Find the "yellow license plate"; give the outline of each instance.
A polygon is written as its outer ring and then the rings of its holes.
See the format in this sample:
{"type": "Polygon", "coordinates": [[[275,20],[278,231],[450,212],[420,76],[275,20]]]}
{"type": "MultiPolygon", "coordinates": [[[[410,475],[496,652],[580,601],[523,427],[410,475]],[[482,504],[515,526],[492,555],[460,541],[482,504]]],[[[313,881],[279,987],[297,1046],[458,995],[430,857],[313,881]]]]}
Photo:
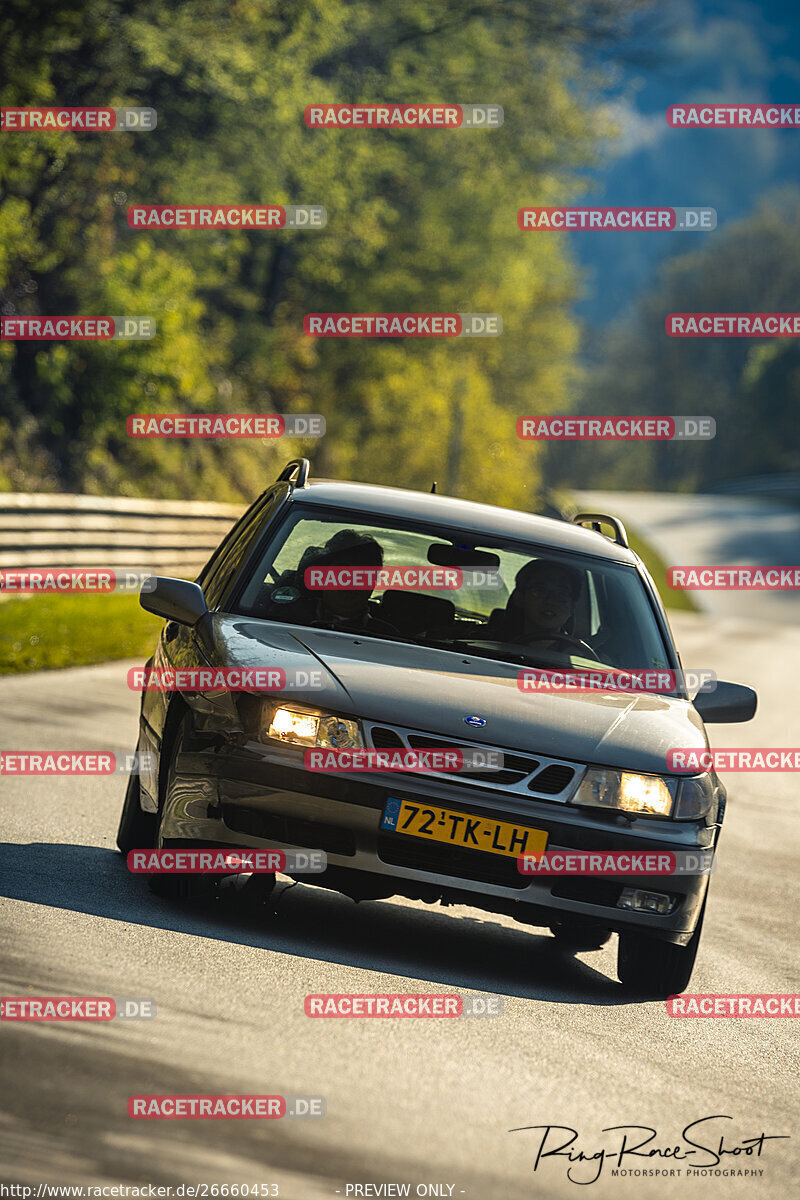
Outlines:
{"type": "Polygon", "coordinates": [[[407,800],[389,799],[385,808],[381,827],[395,832],[445,843],[458,847],[513,857],[540,852],[546,848],[547,832],[509,822],[472,816],[447,809],[414,803],[407,800]]]}

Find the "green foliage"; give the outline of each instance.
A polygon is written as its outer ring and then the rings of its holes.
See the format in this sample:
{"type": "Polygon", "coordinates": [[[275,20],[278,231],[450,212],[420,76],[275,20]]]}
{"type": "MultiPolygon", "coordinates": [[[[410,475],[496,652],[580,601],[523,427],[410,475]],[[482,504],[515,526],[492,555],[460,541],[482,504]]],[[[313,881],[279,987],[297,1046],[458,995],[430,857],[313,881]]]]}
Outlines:
{"type": "Polygon", "coordinates": [[[257,492],[289,455],[310,454],[316,471],[425,488],[434,476],[458,493],[524,506],[540,483],[539,448],[516,441],[517,415],[565,409],[573,382],[576,329],[568,311],[579,284],[561,238],[524,236],[515,225],[520,205],[560,201],[602,130],[589,105],[595,85],[582,46],[610,33],[627,12],[627,0],[438,0],[376,4],[371,0],[140,0],[135,4],[110,0],[7,0],[0,18],[0,101],[4,105],[139,105],[158,109],[158,129],[148,133],[7,133],[0,141],[0,289],[4,313],[151,315],[159,325],[155,340],[133,344],[23,343],[0,345],[5,420],[0,425],[0,487],[242,500],[257,492]],[[135,411],[323,412],[330,432],[324,442],[135,442],[125,436],[125,417],[135,411]],[[505,126],[492,132],[309,130],[302,120],[307,103],[378,99],[492,101],[505,107],[505,126]],[[302,318],[309,311],[460,311],[502,313],[506,331],[497,341],[312,341],[302,334],[302,318]],[[126,209],[133,203],[319,202],[328,209],[328,227],[317,232],[135,231],[127,227],[126,209]]]}
{"type": "Polygon", "coordinates": [[[710,415],[717,421],[716,439],[704,442],[668,443],[587,443],[555,448],[548,459],[548,474],[554,480],[588,487],[651,490],[703,491],[716,483],[753,475],[800,471],[800,452],[797,439],[797,415],[800,404],[800,352],[796,338],[670,338],[665,331],[665,318],[672,312],[750,313],[797,312],[797,280],[800,270],[800,191],[787,188],[767,198],[753,215],[708,235],[701,249],[669,260],[655,283],[627,319],[611,330],[598,354],[599,366],[586,374],[588,381],[580,408],[581,413],[655,415],[710,415]]]}

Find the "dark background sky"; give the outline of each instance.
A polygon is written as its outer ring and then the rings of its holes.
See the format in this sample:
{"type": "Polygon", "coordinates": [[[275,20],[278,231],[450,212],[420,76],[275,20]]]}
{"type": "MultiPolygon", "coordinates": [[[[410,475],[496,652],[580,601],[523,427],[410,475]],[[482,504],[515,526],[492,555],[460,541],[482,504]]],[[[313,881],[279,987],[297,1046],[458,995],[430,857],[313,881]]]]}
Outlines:
{"type": "MultiPolygon", "coordinates": [[[[669,104],[683,102],[759,102],[800,103],[800,0],[763,0],[762,4],[708,0],[671,0],[655,11],[654,28],[644,44],[657,60],[652,64],[624,66],[614,108],[624,130],[620,141],[607,149],[603,166],[591,174],[591,190],[572,199],[578,204],[640,205],[710,205],[717,210],[719,227],[753,211],[763,193],[800,182],[800,129],[768,130],[674,130],[667,127],[665,113],[669,104]]],[[[577,308],[578,315],[594,328],[622,315],[652,278],[659,261],[669,255],[697,248],[717,233],[588,233],[571,234],[573,250],[586,273],[585,295],[577,308]]]]}

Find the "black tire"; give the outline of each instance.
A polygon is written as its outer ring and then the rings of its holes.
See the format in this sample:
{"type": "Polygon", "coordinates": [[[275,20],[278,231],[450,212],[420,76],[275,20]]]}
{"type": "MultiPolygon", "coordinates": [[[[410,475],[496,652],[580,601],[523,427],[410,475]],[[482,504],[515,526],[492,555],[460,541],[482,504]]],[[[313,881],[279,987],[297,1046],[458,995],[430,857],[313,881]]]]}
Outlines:
{"type": "MultiPolygon", "coordinates": [[[[219,881],[216,877],[204,875],[177,875],[151,873],[147,877],[148,887],[152,893],[162,898],[190,901],[213,900],[218,895],[219,881]]],[[[159,790],[159,813],[154,818],[153,834],[150,844],[156,848],[163,848],[162,829],[166,805],[175,771],[175,761],[191,716],[187,711],[175,727],[173,734],[167,745],[167,761],[165,770],[162,775],[159,790]]],[[[162,757],[166,750],[162,742],[162,757]]]]}
{"type": "Polygon", "coordinates": [[[697,926],[689,943],[684,947],[643,934],[633,933],[620,933],[618,944],[617,971],[619,980],[627,990],[640,996],[659,999],[683,992],[689,984],[699,947],[706,904],[704,900],[697,926]]]}
{"type": "Polygon", "coordinates": [[[599,950],[608,942],[611,936],[611,931],[599,929],[589,926],[551,925],[550,931],[563,949],[577,952],[599,950]]]}
{"type": "Polygon", "coordinates": [[[140,805],[140,792],[138,776],[132,773],[129,777],[116,838],[116,843],[121,853],[127,855],[131,850],[150,848],[154,843],[157,826],[157,818],[155,814],[144,812],[140,805]]]}

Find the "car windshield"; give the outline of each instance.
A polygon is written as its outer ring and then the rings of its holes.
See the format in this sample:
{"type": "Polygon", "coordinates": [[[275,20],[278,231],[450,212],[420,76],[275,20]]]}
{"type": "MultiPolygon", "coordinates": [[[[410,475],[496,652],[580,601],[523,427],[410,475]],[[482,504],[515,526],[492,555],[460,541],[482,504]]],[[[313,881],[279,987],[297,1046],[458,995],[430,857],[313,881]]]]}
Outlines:
{"type": "Polygon", "coordinates": [[[262,554],[245,585],[235,611],[254,617],[466,652],[472,656],[550,669],[597,668],[636,670],[670,667],[670,658],[643,583],[633,566],[499,537],[476,536],[469,531],[314,508],[313,515],[299,505],[294,507],[262,554]]]}

